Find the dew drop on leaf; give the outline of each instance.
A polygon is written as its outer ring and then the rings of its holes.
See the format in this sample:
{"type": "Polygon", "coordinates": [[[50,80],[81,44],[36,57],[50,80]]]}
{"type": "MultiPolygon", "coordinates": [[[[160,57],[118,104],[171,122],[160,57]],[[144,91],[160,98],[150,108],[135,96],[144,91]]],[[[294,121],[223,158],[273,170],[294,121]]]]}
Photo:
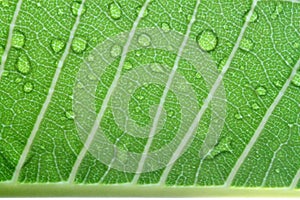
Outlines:
{"type": "Polygon", "coordinates": [[[256,92],[259,96],[263,96],[267,94],[267,90],[263,87],[258,87],[257,89],[256,87],[256,92]]]}
{"type": "Polygon", "coordinates": [[[253,110],[258,110],[260,108],[258,104],[257,103],[253,103],[251,106],[253,110]]]}
{"type": "Polygon", "coordinates": [[[130,62],[126,61],[124,64],[123,68],[127,70],[133,69],[131,68],[133,67],[132,64],[130,62]]]}
{"type": "Polygon", "coordinates": [[[65,44],[62,40],[57,39],[53,39],[51,42],[51,47],[54,52],[57,53],[59,52],[64,48],[65,44]]]}
{"type": "MultiPolygon", "coordinates": [[[[80,2],[74,1],[71,6],[71,10],[73,15],[76,16],[78,15],[79,7],[80,9],[81,3],[80,2]]],[[[82,10],[81,15],[83,15],[84,14],[86,10],[85,5],[82,10]]]]}
{"type": "Polygon", "coordinates": [[[198,35],[197,40],[198,43],[201,49],[203,49],[205,51],[211,51],[215,49],[217,45],[218,40],[216,35],[213,31],[209,30],[205,30],[207,31],[204,31],[200,34],[198,35]]]}
{"type": "Polygon", "coordinates": [[[243,118],[243,116],[239,113],[237,113],[237,115],[236,113],[234,117],[239,120],[243,118]]]}
{"type": "Polygon", "coordinates": [[[26,82],[23,87],[23,91],[26,93],[30,93],[33,89],[34,87],[32,83],[30,82],[26,82]]]}
{"type": "Polygon", "coordinates": [[[171,30],[171,28],[169,24],[170,23],[163,22],[161,25],[162,30],[165,32],[167,32],[171,30]]]}
{"type": "Polygon", "coordinates": [[[67,119],[74,119],[75,117],[75,113],[71,110],[69,110],[65,112],[65,115],[67,119]]]}
{"type": "Polygon", "coordinates": [[[118,45],[113,45],[110,51],[111,56],[113,57],[117,57],[121,55],[122,50],[120,46],[118,45]]]}
{"type": "Polygon", "coordinates": [[[254,44],[252,40],[247,38],[243,38],[241,41],[240,46],[241,49],[248,51],[252,50],[254,46],[254,44]]]}
{"type": "Polygon", "coordinates": [[[300,72],[297,72],[293,79],[292,78],[292,82],[295,86],[300,87],[300,72]]]}
{"type": "Polygon", "coordinates": [[[114,2],[115,3],[111,3],[109,6],[109,11],[111,18],[116,20],[121,18],[122,13],[120,5],[118,3],[114,2]]]}
{"type": "Polygon", "coordinates": [[[25,36],[22,32],[18,31],[16,31],[13,33],[12,40],[12,46],[16,48],[22,48],[24,46],[25,42],[25,36]]]}
{"type": "Polygon", "coordinates": [[[72,46],[73,51],[77,53],[82,53],[86,48],[87,44],[86,40],[85,40],[81,38],[77,37],[73,39],[72,46]]]}
{"type": "Polygon", "coordinates": [[[146,47],[150,45],[151,44],[151,40],[150,36],[149,36],[146,34],[142,34],[138,37],[138,41],[139,45],[144,46],[142,47],[146,47]]]}
{"type": "Polygon", "coordinates": [[[23,74],[28,74],[30,72],[31,68],[30,63],[28,57],[24,54],[22,54],[18,59],[16,67],[19,72],[23,74]]]}

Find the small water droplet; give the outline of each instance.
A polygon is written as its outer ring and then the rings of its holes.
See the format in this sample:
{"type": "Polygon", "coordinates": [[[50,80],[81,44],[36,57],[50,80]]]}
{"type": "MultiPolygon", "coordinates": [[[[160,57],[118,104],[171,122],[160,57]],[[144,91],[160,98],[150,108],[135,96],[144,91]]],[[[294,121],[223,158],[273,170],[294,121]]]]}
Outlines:
{"type": "Polygon", "coordinates": [[[276,168],[275,171],[276,173],[280,173],[280,169],[278,168],[276,168]]]}
{"type": "Polygon", "coordinates": [[[240,46],[241,49],[248,51],[252,50],[254,46],[254,44],[252,40],[247,38],[243,38],[241,41],[240,46]]]}
{"type": "Polygon", "coordinates": [[[201,49],[203,49],[205,51],[211,51],[215,49],[217,45],[218,40],[216,35],[213,31],[209,30],[205,30],[207,31],[203,31],[197,38],[197,41],[201,49]]]}
{"type": "Polygon", "coordinates": [[[29,73],[31,69],[30,64],[28,57],[24,54],[22,54],[18,59],[16,67],[19,72],[23,74],[27,74],[29,73]]]}
{"type": "Polygon", "coordinates": [[[300,72],[298,71],[292,80],[292,82],[295,86],[300,87],[300,72]]]}
{"type": "Polygon", "coordinates": [[[25,42],[25,35],[20,31],[16,31],[13,33],[12,40],[12,46],[16,48],[22,48],[24,46],[25,42]]]}
{"type": "Polygon", "coordinates": [[[73,39],[72,46],[73,51],[77,53],[82,53],[86,48],[87,44],[86,40],[85,40],[81,38],[77,37],[73,39]]]}
{"type": "Polygon", "coordinates": [[[164,71],[163,67],[158,63],[154,63],[150,64],[150,67],[152,71],[160,73],[164,71]]]}
{"type": "Polygon", "coordinates": [[[51,47],[54,52],[57,53],[59,52],[64,48],[65,44],[62,40],[57,39],[53,39],[51,42],[51,47]]]}
{"type": "Polygon", "coordinates": [[[283,10],[283,7],[281,3],[278,3],[274,11],[271,16],[272,19],[276,19],[283,10]]]}
{"type": "Polygon", "coordinates": [[[267,94],[267,90],[263,87],[259,87],[256,89],[256,93],[260,96],[265,96],[267,94]]]}
{"type": "Polygon", "coordinates": [[[282,82],[278,80],[275,82],[275,86],[278,87],[282,87],[282,82]]]}
{"type": "Polygon", "coordinates": [[[26,93],[30,93],[33,89],[34,87],[32,83],[30,82],[26,82],[23,87],[23,91],[26,93]]]}
{"type": "MultiPolygon", "coordinates": [[[[81,2],[74,1],[71,6],[71,10],[73,15],[76,16],[78,15],[78,12],[80,8],[81,4],[81,2]]],[[[86,10],[85,5],[82,10],[81,15],[83,15],[84,14],[86,10]]]]}
{"type": "Polygon", "coordinates": [[[110,51],[111,56],[113,57],[117,57],[121,55],[122,50],[120,46],[118,45],[113,45],[110,51]]]}
{"type": "Polygon", "coordinates": [[[257,103],[253,103],[251,107],[252,107],[253,110],[258,110],[260,108],[258,104],[257,103]]]}
{"type": "Polygon", "coordinates": [[[151,38],[146,34],[141,34],[138,38],[138,42],[141,46],[146,47],[150,45],[151,43],[151,38]]]}
{"type": "MultiPolygon", "coordinates": [[[[142,16],[142,18],[146,17],[148,14],[148,9],[146,8],[142,16]]],[[[138,16],[142,8],[142,6],[138,6],[136,9],[137,14],[138,16]]]]}
{"type": "Polygon", "coordinates": [[[39,1],[37,4],[38,7],[41,7],[41,3],[39,1]]]}
{"type": "Polygon", "coordinates": [[[169,32],[171,29],[170,25],[168,23],[164,22],[161,24],[162,31],[163,30],[165,32],[169,32]]]}
{"type": "Polygon", "coordinates": [[[23,80],[19,77],[18,77],[15,79],[15,83],[19,83],[23,80]]]}
{"type": "Polygon", "coordinates": [[[120,18],[122,14],[121,8],[119,4],[115,2],[113,4],[112,2],[109,6],[109,10],[111,18],[116,19],[114,20],[120,19],[120,18]]]}
{"type": "Polygon", "coordinates": [[[239,120],[243,118],[243,116],[239,113],[237,113],[237,115],[236,113],[234,117],[239,120]]]}
{"type": "Polygon", "coordinates": [[[127,70],[133,69],[131,68],[133,67],[131,63],[126,61],[124,64],[123,68],[127,70]]]}
{"type": "MultiPolygon", "coordinates": [[[[258,15],[256,11],[254,11],[251,16],[249,22],[256,22],[258,18],[258,15]]],[[[246,22],[247,15],[248,17],[250,10],[245,16],[245,20],[246,22]]]]}
{"type": "Polygon", "coordinates": [[[74,119],[75,117],[75,113],[71,110],[69,110],[65,112],[65,115],[67,119],[74,119]]]}

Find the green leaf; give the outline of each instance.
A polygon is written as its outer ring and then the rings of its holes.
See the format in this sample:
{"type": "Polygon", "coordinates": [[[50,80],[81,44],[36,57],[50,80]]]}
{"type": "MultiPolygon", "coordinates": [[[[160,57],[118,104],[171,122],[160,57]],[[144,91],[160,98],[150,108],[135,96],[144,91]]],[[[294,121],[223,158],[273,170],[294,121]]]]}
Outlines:
{"type": "Polygon", "coordinates": [[[300,99],[300,4],[299,0],[271,1],[267,0],[221,1],[199,0],[189,1],[129,0],[34,1],[14,0],[0,2],[0,52],[1,56],[0,77],[0,194],[7,195],[2,188],[10,188],[6,191],[21,187],[34,187],[29,183],[39,183],[40,187],[55,187],[60,183],[67,194],[71,187],[94,185],[100,186],[106,195],[104,187],[126,187],[142,195],[138,185],[145,185],[154,193],[160,191],[159,186],[167,186],[166,191],[171,195],[178,194],[167,187],[192,186],[193,195],[200,195],[198,189],[209,192],[207,186],[221,193],[234,190],[230,187],[240,187],[247,191],[251,188],[300,188],[300,131],[299,127],[300,99]]]}

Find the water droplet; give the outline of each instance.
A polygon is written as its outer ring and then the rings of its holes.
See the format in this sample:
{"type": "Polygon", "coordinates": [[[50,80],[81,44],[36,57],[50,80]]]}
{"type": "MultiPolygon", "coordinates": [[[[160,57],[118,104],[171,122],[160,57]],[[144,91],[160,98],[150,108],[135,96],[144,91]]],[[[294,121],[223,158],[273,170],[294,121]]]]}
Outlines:
{"type": "MultiPolygon", "coordinates": [[[[146,8],[142,16],[142,18],[146,17],[148,15],[148,11],[147,8],[146,8]]],[[[138,16],[142,8],[142,6],[138,6],[136,9],[137,14],[138,16]]]]}
{"type": "Polygon", "coordinates": [[[18,59],[17,63],[17,67],[16,65],[18,71],[23,74],[28,74],[30,72],[31,66],[30,68],[30,63],[28,57],[24,54],[22,54],[18,59]]]}
{"type": "Polygon", "coordinates": [[[243,38],[241,41],[240,46],[241,49],[248,51],[252,50],[254,46],[254,44],[252,40],[247,38],[243,38]]]}
{"type": "Polygon", "coordinates": [[[75,117],[75,113],[71,110],[69,110],[65,112],[65,115],[67,119],[74,119],[75,117]]]}
{"type": "Polygon", "coordinates": [[[207,155],[207,159],[212,159],[217,156],[221,154],[222,153],[228,152],[232,152],[231,147],[232,138],[230,137],[224,137],[226,138],[222,138],[218,143],[212,150],[208,156],[207,155]]]}
{"type": "Polygon", "coordinates": [[[113,45],[110,51],[111,56],[113,57],[117,57],[121,55],[122,50],[120,46],[118,45],[113,45]]]}
{"type": "Polygon", "coordinates": [[[256,93],[260,96],[262,96],[266,95],[267,91],[264,87],[259,87],[256,89],[256,93]]]}
{"type": "Polygon", "coordinates": [[[15,79],[15,83],[19,83],[23,80],[19,77],[18,77],[15,79]]]}
{"type": "Polygon", "coordinates": [[[87,44],[86,40],[85,40],[81,38],[77,37],[78,38],[74,38],[72,44],[72,48],[74,52],[78,53],[82,53],[86,48],[87,44]]]}
{"type": "Polygon", "coordinates": [[[41,7],[41,3],[39,1],[37,4],[38,7],[41,7]]]}
{"type": "Polygon", "coordinates": [[[161,24],[162,31],[163,30],[165,32],[169,32],[171,29],[170,25],[168,23],[164,22],[161,24]]]}
{"type": "Polygon", "coordinates": [[[146,34],[141,34],[138,38],[138,42],[141,46],[146,47],[150,45],[151,43],[151,38],[146,34]]]}
{"type": "Polygon", "coordinates": [[[30,82],[26,82],[23,87],[23,91],[26,93],[30,93],[33,89],[34,87],[32,83],[30,82]]]}
{"type": "Polygon", "coordinates": [[[276,173],[280,173],[280,169],[278,168],[276,168],[275,171],[276,173]]]}
{"type": "MultiPolygon", "coordinates": [[[[71,10],[73,15],[76,16],[78,15],[78,12],[81,5],[81,2],[74,1],[71,6],[71,10]]],[[[85,5],[82,10],[81,15],[83,15],[84,14],[86,10],[85,5]]]]}
{"type": "Polygon", "coordinates": [[[237,113],[237,115],[236,113],[234,117],[239,120],[243,118],[243,116],[239,113],[237,113]]]}
{"type": "Polygon", "coordinates": [[[278,80],[275,82],[275,86],[278,87],[282,87],[282,82],[278,80]]]}
{"type": "Polygon", "coordinates": [[[25,36],[22,32],[18,31],[16,31],[13,33],[12,40],[12,46],[16,48],[22,48],[24,46],[25,42],[25,36]]]}
{"type": "Polygon", "coordinates": [[[274,12],[272,13],[271,17],[272,19],[276,19],[283,10],[283,7],[281,3],[278,3],[276,7],[274,12]]]}
{"type": "Polygon", "coordinates": [[[133,69],[131,68],[133,67],[131,63],[126,61],[124,64],[123,68],[127,70],[133,69]]]}
{"type": "Polygon", "coordinates": [[[292,80],[292,82],[295,86],[300,87],[300,72],[298,71],[292,80]]]}
{"type": "Polygon", "coordinates": [[[164,71],[162,66],[158,63],[157,63],[150,64],[150,67],[152,71],[160,73],[164,71]]]}
{"type": "Polygon", "coordinates": [[[253,103],[251,107],[252,107],[253,110],[258,110],[260,108],[258,104],[257,103],[253,103]]]}
{"type": "Polygon", "coordinates": [[[109,6],[109,9],[110,15],[113,19],[118,20],[116,19],[120,19],[122,13],[120,5],[118,3],[114,2],[115,3],[111,3],[109,6]]]}
{"type": "MultiPolygon", "coordinates": [[[[254,11],[251,16],[249,22],[256,22],[258,18],[258,15],[256,11],[254,11]]],[[[247,17],[248,16],[250,11],[245,15],[245,21],[247,17]]]]}
{"type": "Polygon", "coordinates": [[[64,48],[65,44],[62,40],[54,39],[51,41],[51,47],[54,52],[57,53],[59,52],[64,48]]]}
{"type": "Polygon", "coordinates": [[[217,37],[214,32],[210,30],[205,30],[207,31],[203,31],[197,38],[197,41],[201,49],[203,49],[205,51],[210,51],[215,49],[217,45],[218,40],[217,37]]]}

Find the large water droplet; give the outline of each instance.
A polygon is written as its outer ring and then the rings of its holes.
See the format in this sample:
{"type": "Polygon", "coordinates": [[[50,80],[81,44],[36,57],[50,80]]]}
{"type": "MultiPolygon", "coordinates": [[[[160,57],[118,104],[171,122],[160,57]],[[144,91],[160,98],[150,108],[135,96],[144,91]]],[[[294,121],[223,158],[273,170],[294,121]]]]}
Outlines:
{"type": "Polygon", "coordinates": [[[210,51],[215,49],[218,41],[216,34],[213,31],[209,30],[205,30],[207,31],[203,31],[197,38],[197,41],[201,49],[203,49],[205,51],[210,51]]]}
{"type": "Polygon", "coordinates": [[[151,42],[151,38],[146,34],[141,34],[138,38],[138,42],[141,46],[145,47],[150,46],[151,42]]]}
{"type": "Polygon", "coordinates": [[[23,87],[23,91],[26,93],[29,93],[33,90],[34,86],[31,82],[26,82],[23,87]]]}
{"type": "Polygon", "coordinates": [[[263,96],[267,94],[267,90],[263,87],[258,87],[257,89],[256,87],[256,92],[259,96],[263,96]]]}
{"type": "Polygon", "coordinates": [[[75,118],[75,114],[74,111],[70,110],[69,110],[65,112],[65,115],[67,119],[74,119],[75,118]]]}
{"type": "Polygon", "coordinates": [[[254,44],[252,40],[247,38],[243,38],[241,41],[240,46],[241,49],[248,51],[252,50],[254,46],[254,44]]]}
{"type": "MultiPolygon", "coordinates": [[[[76,16],[78,15],[78,12],[81,5],[81,2],[74,1],[71,6],[71,10],[73,15],[76,16]]],[[[84,14],[86,10],[85,5],[82,10],[81,15],[83,15],[84,14]]]]}
{"type": "Polygon", "coordinates": [[[25,54],[21,54],[19,58],[18,59],[16,67],[19,72],[23,74],[27,74],[29,73],[31,69],[30,62],[28,58],[25,54]]]}
{"type": "Polygon", "coordinates": [[[82,53],[86,48],[87,44],[86,40],[85,40],[81,38],[77,37],[73,39],[72,46],[73,51],[77,53],[82,53]]]}
{"type": "Polygon", "coordinates": [[[296,86],[300,87],[300,72],[298,71],[292,80],[292,83],[296,86]]]}
{"type": "Polygon", "coordinates": [[[164,21],[161,25],[162,30],[165,32],[167,32],[171,30],[171,28],[169,24],[165,22],[164,21]]]}
{"type": "Polygon", "coordinates": [[[122,50],[120,46],[118,45],[113,45],[110,51],[111,56],[113,57],[117,57],[121,55],[122,50]]]}
{"type": "Polygon", "coordinates": [[[120,18],[122,14],[121,8],[119,4],[115,2],[113,4],[112,2],[109,6],[109,10],[111,18],[116,19],[114,20],[120,19],[120,18]]]}
{"type": "Polygon", "coordinates": [[[25,36],[22,32],[18,31],[16,31],[13,33],[12,40],[12,46],[16,48],[22,48],[24,46],[25,42],[25,36]]]}
{"type": "Polygon", "coordinates": [[[59,52],[64,48],[65,44],[62,40],[55,39],[51,41],[51,47],[54,52],[57,53],[59,52]]]}

